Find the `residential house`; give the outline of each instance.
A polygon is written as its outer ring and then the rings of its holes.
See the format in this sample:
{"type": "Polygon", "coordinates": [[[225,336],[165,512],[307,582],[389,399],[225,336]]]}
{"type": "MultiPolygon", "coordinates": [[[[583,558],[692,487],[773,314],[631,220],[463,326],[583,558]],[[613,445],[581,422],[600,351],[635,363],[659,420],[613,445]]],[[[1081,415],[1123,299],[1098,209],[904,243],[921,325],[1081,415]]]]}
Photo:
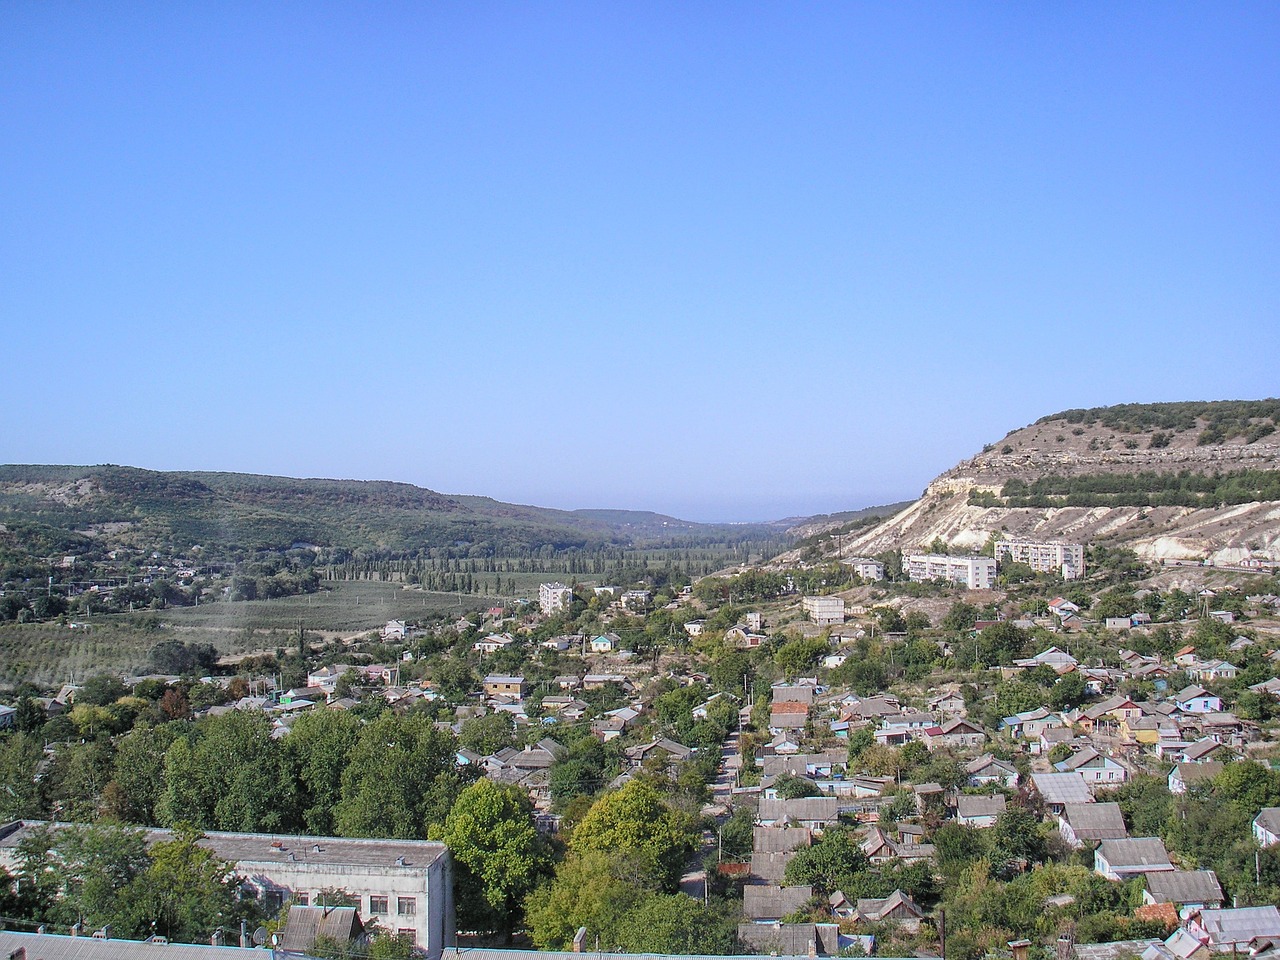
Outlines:
{"type": "Polygon", "coordinates": [[[1057,597],[1049,602],[1048,607],[1049,612],[1055,616],[1062,618],[1072,614],[1080,614],[1080,607],[1074,603],[1061,597],[1057,597]]]}
{"type": "Polygon", "coordinates": [[[1273,905],[1227,909],[1203,909],[1189,918],[1186,928],[1189,933],[1200,938],[1214,952],[1255,953],[1258,948],[1280,941],[1280,911],[1273,905]]]}
{"type": "Polygon", "coordinates": [[[1122,881],[1138,875],[1159,872],[1170,872],[1174,870],[1162,841],[1157,837],[1102,840],[1095,852],[1095,871],[1106,879],[1122,881]]]}
{"type": "Polygon", "coordinates": [[[1234,680],[1239,672],[1239,668],[1229,662],[1218,660],[1210,660],[1197,663],[1187,668],[1187,674],[1200,681],[1208,683],[1223,680],[1227,681],[1234,680]]]}
{"type": "Polygon", "coordinates": [[[964,750],[980,747],[986,742],[987,736],[981,725],[964,718],[955,718],[937,726],[926,728],[924,739],[926,744],[931,750],[939,747],[964,750]]]}
{"type": "Polygon", "coordinates": [[[1173,770],[1169,773],[1167,781],[1170,792],[1176,795],[1184,794],[1189,787],[1209,786],[1216,777],[1224,768],[1224,764],[1220,761],[1204,761],[1197,763],[1176,763],[1173,770]]]}
{"type": "Polygon", "coordinates": [[[960,825],[978,828],[986,828],[994,826],[998,816],[1005,810],[1006,798],[1002,793],[990,796],[960,795],[956,800],[957,821],[960,825]]]}
{"type": "Polygon", "coordinates": [[[624,675],[616,674],[591,673],[586,675],[582,678],[581,685],[584,690],[601,690],[612,686],[621,688],[626,691],[631,689],[631,684],[624,675]]]}
{"type": "Polygon", "coordinates": [[[486,696],[506,695],[522,701],[526,694],[527,688],[525,678],[521,676],[490,674],[483,679],[483,690],[486,696]]]}
{"type": "Polygon", "coordinates": [[[1010,788],[1015,786],[1018,776],[1017,770],[1012,763],[995,758],[993,754],[987,753],[965,764],[965,771],[968,776],[968,781],[971,786],[982,786],[994,784],[1010,788]]]}
{"type": "Polygon", "coordinates": [[[1036,740],[1045,728],[1065,725],[1062,718],[1042,706],[1029,711],[1003,718],[1001,722],[1002,729],[1008,729],[1013,737],[1029,740],[1036,740]]]}
{"type": "Polygon", "coordinates": [[[1013,665],[1025,669],[1034,669],[1040,666],[1047,665],[1051,667],[1060,675],[1070,672],[1078,666],[1078,661],[1068,653],[1055,646],[1053,646],[1031,658],[1015,660],[1013,665]]]}
{"type": "Polygon", "coordinates": [[[642,766],[646,761],[664,754],[669,763],[679,763],[688,759],[695,752],[690,748],[669,738],[661,737],[648,743],[630,747],[625,750],[625,754],[632,763],[642,766]]]}
{"type": "Polygon", "coordinates": [[[778,683],[771,686],[771,701],[775,704],[784,702],[810,704],[814,702],[817,691],[816,685],[804,683],[796,684],[788,684],[778,683]]]}
{"type": "Polygon", "coordinates": [[[1280,841],[1280,807],[1268,807],[1262,809],[1253,821],[1252,826],[1253,835],[1259,846],[1266,848],[1274,845],[1280,841]]]}
{"type": "Polygon", "coordinates": [[[686,621],[683,627],[688,636],[695,639],[703,633],[705,626],[705,620],[700,619],[686,621]]]}
{"type": "Polygon", "coordinates": [[[1176,763],[1200,763],[1210,759],[1220,759],[1226,752],[1223,744],[1210,738],[1206,737],[1189,744],[1183,745],[1171,752],[1166,751],[1162,757],[1176,763]]]}
{"type": "Polygon", "coordinates": [[[837,923],[782,923],[778,921],[758,920],[738,923],[737,938],[749,947],[756,956],[799,957],[837,957],[856,944],[866,956],[874,946],[874,937],[858,937],[841,934],[837,923]]]}
{"type": "Polygon", "coordinates": [[[889,897],[881,899],[858,899],[851,918],[856,922],[873,923],[880,922],[893,922],[906,931],[912,933],[917,933],[926,914],[907,894],[900,890],[895,890],[889,897]]]}
{"type": "Polygon", "coordinates": [[[968,711],[963,697],[957,693],[951,692],[935,695],[926,702],[928,711],[936,714],[949,715],[963,715],[968,711]]]}
{"type": "Polygon", "coordinates": [[[809,619],[821,626],[827,626],[843,623],[845,616],[845,603],[842,597],[835,596],[804,596],[802,600],[802,609],[809,619]]]}
{"type": "Polygon", "coordinates": [[[1146,874],[1146,887],[1143,892],[1143,902],[1147,904],[1171,903],[1180,910],[1187,908],[1194,910],[1219,909],[1223,902],[1223,892],[1214,872],[1207,870],[1150,873],[1146,874]]]}
{"type": "Polygon", "coordinates": [[[808,704],[794,702],[771,703],[769,727],[771,732],[776,734],[784,730],[795,730],[804,728],[808,720],[809,708],[808,704]]]}
{"type": "Polygon", "coordinates": [[[515,638],[506,632],[502,634],[490,634],[474,643],[473,650],[487,654],[495,653],[515,643],[515,638]]]}
{"type": "Polygon", "coordinates": [[[1124,839],[1129,836],[1119,805],[1112,802],[1096,803],[1066,803],[1058,817],[1058,831],[1068,846],[1077,849],[1106,840],[1124,839]]]}
{"type": "Polygon", "coordinates": [[[1061,814],[1067,804],[1094,802],[1091,792],[1083,777],[1077,771],[1052,773],[1032,773],[1032,782],[1035,789],[1040,795],[1049,811],[1056,815],[1061,814]]]}
{"type": "Polygon", "coordinates": [[[761,633],[749,631],[745,625],[738,624],[731,627],[725,632],[724,639],[726,643],[740,649],[755,649],[768,641],[767,636],[761,633]]]}
{"type": "Polygon", "coordinates": [[[762,826],[782,826],[803,827],[818,833],[837,822],[839,815],[839,800],[835,797],[809,797],[792,799],[761,799],[757,819],[762,826]]]}
{"type": "Polygon", "coordinates": [[[593,638],[590,642],[589,647],[589,651],[594,654],[604,654],[611,653],[621,647],[621,638],[617,635],[613,633],[607,633],[593,638]]]}
{"type": "Polygon", "coordinates": [[[785,917],[800,911],[813,898],[813,889],[810,885],[796,886],[750,885],[744,887],[743,914],[749,920],[755,923],[780,922],[785,917]]]}
{"type": "Polygon", "coordinates": [[[1060,772],[1078,772],[1090,786],[1107,785],[1117,785],[1128,780],[1128,770],[1111,758],[1100,753],[1092,747],[1086,747],[1069,757],[1053,766],[1060,772]]]}

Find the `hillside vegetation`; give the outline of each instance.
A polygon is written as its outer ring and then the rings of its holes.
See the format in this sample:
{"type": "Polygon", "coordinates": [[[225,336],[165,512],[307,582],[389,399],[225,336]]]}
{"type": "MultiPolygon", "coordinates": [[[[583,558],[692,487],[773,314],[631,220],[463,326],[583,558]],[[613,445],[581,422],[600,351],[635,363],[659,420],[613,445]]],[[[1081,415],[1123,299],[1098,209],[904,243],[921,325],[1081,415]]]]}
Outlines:
{"type": "Polygon", "coordinates": [[[1127,545],[1146,559],[1179,559],[1231,564],[1250,558],[1280,560],[1280,449],[1275,428],[1280,421],[1280,400],[1140,404],[1070,410],[1048,416],[1016,431],[940,475],[929,486],[923,498],[883,522],[824,545],[825,555],[873,555],[884,550],[919,550],[939,540],[953,548],[978,550],[994,535],[1127,545]]]}

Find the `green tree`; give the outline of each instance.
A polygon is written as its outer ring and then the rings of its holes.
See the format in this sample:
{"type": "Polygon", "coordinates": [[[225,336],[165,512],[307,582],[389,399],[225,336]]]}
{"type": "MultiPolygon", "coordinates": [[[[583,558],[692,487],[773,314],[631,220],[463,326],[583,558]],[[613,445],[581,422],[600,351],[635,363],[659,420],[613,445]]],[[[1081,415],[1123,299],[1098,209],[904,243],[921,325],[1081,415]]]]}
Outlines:
{"type": "Polygon", "coordinates": [[[455,877],[459,918],[467,929],[500,930],[508,943],[513,929],[520,923],[519,906],[550,869],[551,857],[546,843],[534,827],[531,802],[525,792],[514,786],[502,786],[486,778],[475,782],[461,792],[438,836],[448,847],[458,867],[455,877]]]}
{"type": "Polygon", "coordinates": [[[204,835],[187,823],[175,827],[173,839],[156,842],[148,852],[150,862],[146,870],[132,882],[122,895],[125,910],[132,920],[126,925],[137,935],[148,933],[153,923],[155,931],[175,941],[187,943],[206,941],[216,927],[230,925],[243,916],[253,916],[251,902],[241,901],[237,894],[241,883],[229,863],[218,858],[198,842],[204,835]]]}
{"type": "Polygon", "coordinates": [[[436,730],[428,717],[415,712],[402,717],[386,712],[362,729],[359,739],[350,752],[348,765],[342,774],[342,797],[334,811],[336,828],[341,836],[424,839],[430,824],[443,824],[456,796],[465,784],[456,767],[456,742],[450,734],[436,730]]]}
{"type": "Polygon", "coordinates": [[[483,756],[491,755],[503,749],[513,746],[515,742],[513,718],[508,712],[498,711],[479,717],[468,718],[463,723],[459,737],[460,745],[483,756]]]}
{"type": "Polygon", "coordinates": [[[578,929],[586,927],[588,940],[594,949],[598,937],[601,950],[611,950],[616,942],[621,925],[626,915],[648,895],[637,876],[644,868],[634,865],[627,853],[593,849],[582,852],[572,851],[560,865],[553,881],[540,887],[525,901],[525,914],[531,937],[535,945],[544,950],[564,950],[569,948],[578,929]]]}
{"type": "Polygon", "coordinates": [[[314,835],[332,835],[335,831],[334,811],[342,796],[342,775],[352,751],[360,736],[360,721],[347,711],[335,710],[314,710],[306,713],[297,719],[283,744],[287,766],[301,788],[300,793],[302,828],[314,835]]]}
{"type": "Polygon", "coordinates": [[[696,837],[688,818],[669,807],[652,784],[642,779],[633,779],[619,790],[606,794],[594,803],[575,830],[569,844],[570,851],[581,854],[593,851],[606,852],[632,861],[641,872],[640,881],[659,890],[672,891],[676,889],[685,864],[694,847],[696,837]]]}
{"type": "Polygon", "coordinates": [[[849,829],[828,829],[813,846],[798,850],[786,866],[785,877],[787,883],[812,885],[826,896],[840,890],[851,896],[864,882],[870,864],[855,835],[849,829]]]}
{"type": "Polygon", "coordinates": [[[736,932],[732,923],[722,912],[717,912],[685,894],[652,895],[645,898],[623,917],[617,928],[615,949],[628,953],[646,953],[664,955],[724,955],[733,953],[736,946],[736,932]]]}
{"type": "Polygon", "coordinates": [[[179,733],[177,724],[163,724],[155,727],[137,727],[118,741],[114,778],[116,786],[111,812],[123,821],[147,825],[157,824],[157,806],[165,790],[165,757],[179,733]]]}

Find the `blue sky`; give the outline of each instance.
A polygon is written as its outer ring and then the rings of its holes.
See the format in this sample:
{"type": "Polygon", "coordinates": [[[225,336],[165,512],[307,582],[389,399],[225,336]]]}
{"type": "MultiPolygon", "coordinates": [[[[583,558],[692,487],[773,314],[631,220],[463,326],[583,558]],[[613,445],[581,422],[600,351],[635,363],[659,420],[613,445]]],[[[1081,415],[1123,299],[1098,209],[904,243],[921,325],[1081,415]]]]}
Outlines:
{"type": "Polygon", "coordinates": [[[14,3],[0,5],[0,315],[4,363],[0,459],[396,480],[546,506],[650,508],[696,520],[750,520],[846,509],[915,496],[932,477],[1011,429],[1063,408],[1121,402],[1275,396],[1280,325],[1280,8],[1273,4],[612,4],[14,3]]]}

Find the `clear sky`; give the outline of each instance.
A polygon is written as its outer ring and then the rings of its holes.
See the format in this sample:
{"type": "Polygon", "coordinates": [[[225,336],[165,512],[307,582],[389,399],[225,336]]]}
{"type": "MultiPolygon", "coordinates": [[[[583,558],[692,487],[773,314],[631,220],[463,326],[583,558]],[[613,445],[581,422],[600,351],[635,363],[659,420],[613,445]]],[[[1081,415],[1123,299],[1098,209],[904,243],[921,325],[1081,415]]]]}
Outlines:
{"type": "Polygon", "coordinates": [[[846,509],[916,496],[932,477],[1012,429],[1064,408],[1122,402],[1280,395],[1280,5],[1269,3],[233,3],[81,3],[10,0],[0,7],[0,459],[393,480],[547,506],[649,508],[695,520],[750,520],[846,509]]]}

